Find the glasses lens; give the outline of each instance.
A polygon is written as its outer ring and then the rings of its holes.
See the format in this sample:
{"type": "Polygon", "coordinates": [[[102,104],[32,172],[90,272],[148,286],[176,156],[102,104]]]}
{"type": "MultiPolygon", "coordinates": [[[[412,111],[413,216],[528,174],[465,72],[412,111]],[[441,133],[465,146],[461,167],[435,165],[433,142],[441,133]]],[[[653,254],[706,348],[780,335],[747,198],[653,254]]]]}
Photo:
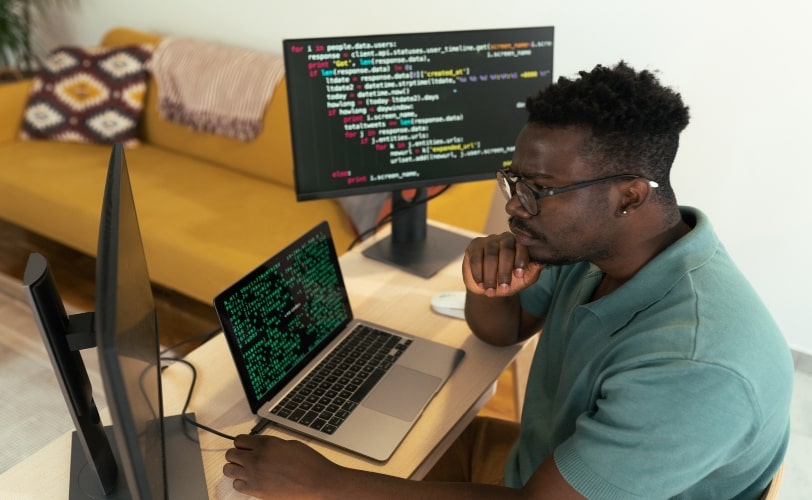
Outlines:
{"type": "Polygon", "coordinates": [[[532,215],[538,215],[538,202],[531,189],[527,185],[522,182],[516,183],[516,194],[524,209],[532,215]]]}

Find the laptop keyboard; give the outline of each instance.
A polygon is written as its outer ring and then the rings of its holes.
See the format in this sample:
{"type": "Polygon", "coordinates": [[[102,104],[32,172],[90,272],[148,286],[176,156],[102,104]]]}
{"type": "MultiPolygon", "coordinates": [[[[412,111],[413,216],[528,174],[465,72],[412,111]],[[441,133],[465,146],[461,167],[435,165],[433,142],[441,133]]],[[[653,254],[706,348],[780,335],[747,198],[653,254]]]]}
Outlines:
{"type": "Polygon", "coordinates": [[[273,414],[332,435],[413,341],[363,325],[358,325],[329,355],[282,400],[271,410],[273,414]]]}

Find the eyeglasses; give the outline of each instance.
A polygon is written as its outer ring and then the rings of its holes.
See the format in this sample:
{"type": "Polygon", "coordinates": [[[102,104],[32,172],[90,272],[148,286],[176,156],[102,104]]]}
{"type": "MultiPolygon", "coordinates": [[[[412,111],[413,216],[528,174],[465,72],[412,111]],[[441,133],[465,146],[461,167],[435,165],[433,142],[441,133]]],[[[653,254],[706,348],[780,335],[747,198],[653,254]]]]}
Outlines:
{"type": "MultiPolygon", "coordinates": [[[[620,174],[587,181],[580,182],[561,187],[553,188],[545,188],[540,191],[533,188],[518,176],[512,174],[508,168],[497,170],[496,174],[497,182],[502,193],[508,201],[516,194],[523,208],[529,213],[534,216],[539,213],[539,205],[538,200],[548,197],[606,182],[617,180],[642,178],[642,176],[634,174],[620,174]]],[[[658,187],[658,183],[654,181],[648,180],[649,184],[654,188],[658,187]]]]}

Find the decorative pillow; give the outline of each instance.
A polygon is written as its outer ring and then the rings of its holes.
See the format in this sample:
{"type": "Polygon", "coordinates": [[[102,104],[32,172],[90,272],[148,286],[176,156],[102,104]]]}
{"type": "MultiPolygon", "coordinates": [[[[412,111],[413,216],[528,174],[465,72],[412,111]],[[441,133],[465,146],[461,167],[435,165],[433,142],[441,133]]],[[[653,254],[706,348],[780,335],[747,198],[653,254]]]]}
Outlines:
{"type": "Polygon", "coordinates": [[[153,46],[145,44],[111,48],[103,47],[90,48],[60,47],[51,52],[34,82],[24,115],[21,133],[22,139],[45,139],[89,143],[110,143],[121,142],[128,146],[137,144],[137,125],[143,109],[146,89],[147,73],[145,64],[151,55],[153,46]]]}

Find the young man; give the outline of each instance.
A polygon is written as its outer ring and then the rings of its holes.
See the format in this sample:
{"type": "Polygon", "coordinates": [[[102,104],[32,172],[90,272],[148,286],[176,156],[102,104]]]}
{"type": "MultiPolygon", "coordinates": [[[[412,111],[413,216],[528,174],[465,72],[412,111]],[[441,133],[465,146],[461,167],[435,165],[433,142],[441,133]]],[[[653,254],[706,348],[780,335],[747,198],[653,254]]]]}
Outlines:
{"type": "Polygon", "coordinates": [[[573,80],[563,78],[528,101],[529,120],[518,136],[511,167],[496,174],[506,198],[511,232],[472,240],[463,259],[463,278],[467,289],[466,318],[475,336],[495,345],[507,345],[540,335],[528,382],[521,426],[477,419],[422,483],[340,468],[301,444],[267,437],[240,436],[226,455],[225,475],[234,479],[234,489],[261,497],[316,496],[338,498],[414,497],[445,498],[758,498],[782,462],[789,436],[789,411],[793,366],[787,345],[761,301],[732,262],[703,212],[678,206],[668,178],[681,133],[688,122],[688,111],[678,94],[660,84],[655,75],[620,64],[612,68],[599,66],[573,80]]]}

